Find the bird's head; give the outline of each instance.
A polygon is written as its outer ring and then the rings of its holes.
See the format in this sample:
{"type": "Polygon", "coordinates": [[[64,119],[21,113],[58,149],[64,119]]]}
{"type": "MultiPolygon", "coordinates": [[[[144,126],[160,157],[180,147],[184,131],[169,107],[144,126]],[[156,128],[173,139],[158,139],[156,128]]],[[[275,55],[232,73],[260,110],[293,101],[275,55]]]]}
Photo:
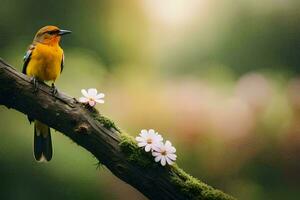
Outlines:
{"type": "Polygon", "coordinates": [[[59,27],[53,26],[45,26],[38,31],[35,36],[34,41],[49,45],[53,45],[58,44],[60,40],[62,35],[68,34],[72,32],[68,30],[64,30],[57,28],[59,27]]]}

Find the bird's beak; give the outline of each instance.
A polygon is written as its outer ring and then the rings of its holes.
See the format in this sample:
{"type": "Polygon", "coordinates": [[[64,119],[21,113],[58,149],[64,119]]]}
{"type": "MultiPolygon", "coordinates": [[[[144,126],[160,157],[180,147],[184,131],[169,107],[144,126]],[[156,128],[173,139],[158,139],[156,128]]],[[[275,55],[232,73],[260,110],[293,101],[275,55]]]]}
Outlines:
{"type": "Polygon", "coordinates": [[[58,35],[62,35],[69,34],[73,31],[65,30],[59,30],[59,31],[58,35]]]}

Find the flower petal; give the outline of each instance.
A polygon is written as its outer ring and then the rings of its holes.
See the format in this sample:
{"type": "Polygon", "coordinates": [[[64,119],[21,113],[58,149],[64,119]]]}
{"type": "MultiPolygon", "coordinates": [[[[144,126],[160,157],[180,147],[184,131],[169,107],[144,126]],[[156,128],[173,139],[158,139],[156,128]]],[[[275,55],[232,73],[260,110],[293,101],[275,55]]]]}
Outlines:
{"type": "Polygon", "coordinates": [[[139,147],[143,147],[147,145],[147,143],[145,142],[139,142],[138,145],[139,147]]]}
{"type": "Polygon", "coordinates": [[[157,157],[157,156],[162,155],[158,152],[153,151],[152,154],[152,156],[157,157]]]}
{"type": "Polygon", "coordinates": [[[152,146],[152,150],[154,150],[156,152],[160,152],[160,149],[156,146],[152,146]]]}
{"type": "Polygon", "coordinates": [[[104,103],[104,100],[102,99],[96,99],[94,100],[98,103],[104,103]]]}
{"type": "Polygon", "coordinates": [[[169,165],[172,165],[174,162],[170,159],[167,157],[166,156],[166,160],[169,165]]]}
{"type": "Polygon", "coordinates": [[[164,166],[166,165],[166,159],[163,155],[161,158],[161,165],[164,166]]]}
{"type": "Polygon", "coordinates": [[[151,150],[151,145],[149,144],[147,144],[145,148],[145,151],[148,152],[151,150]]]}
{"type": "Polygon", "coordinates": [[[176,160],[177,156],[174,154],[167,154],[167,157],[172,160],[176,160]]]}
{"type": "Polygon", "coordinates": [[[157,141],[153,143],[152,144],[152,149],[158,152],[161,152],[161,148],[162,142],[157,142],[157,141]]]}
{"type": "Polygon", "coordinates": [[[89,96],[86,90],[84,89],[82,89],[81,92],[85,97],[89,97],[89,96]]]}
{"type": "Polygon", "coordinates": [[[169,150],[171,153],[175,153],[176,152],[176,148],[172,146],[169,150]]]}
{"type": "Polygon", "coordinates": [[[157,136],[157,140],[159,141],[163,141],[163,137],[159,134],[157,136]]]}
{"type": "Polygon", "coordinates": [[[86,103],[90,100],[88,98],[84,97],[80,97],[79,100],[79,102],[84,103],[86,103]]]}
{"type": "Polygon", "coordinates": [[[104,93],[100,93],[96,95],[96,98],[99,99],[104,97],[106,95],[104,93]]]}
{"type": "Polygon", "coordinates": [[[149,129],[148,133],[149,132],[151,134],[155,134],[155,131],[153,129],[149,129]]]}
{"type": "Polygon", "coordinates": [[[135,141],[141,142],[145,140],[143,138],[138,136],[139,137],[134,138],[137,140],[135,141]]]}
{"type": "Polygon", "coordinates": [[[173,145],[171,143],[168,139],[165,144],[166,147],[169,148],[173,145]]]}
{"type": "Polygon", "coordinates": [[[97,89],[93,88],[89,88],[91,89],[88,89],[88,95],[94,97],[96,97],[97,93],[97,89]]]}
{"type": "Polygon", "coordinates": [[[159,162],[161,160],[162,156],[160,155],[158,156],[156,156],[154,160],[156,161],[154,162],[159,162]]]}
{"type": "Polygon", "coordinates": [[[143,137],[146,137],[148,135],[148,131],[144,129],[140,131],[142,132],[139,134],[143,137]]]}

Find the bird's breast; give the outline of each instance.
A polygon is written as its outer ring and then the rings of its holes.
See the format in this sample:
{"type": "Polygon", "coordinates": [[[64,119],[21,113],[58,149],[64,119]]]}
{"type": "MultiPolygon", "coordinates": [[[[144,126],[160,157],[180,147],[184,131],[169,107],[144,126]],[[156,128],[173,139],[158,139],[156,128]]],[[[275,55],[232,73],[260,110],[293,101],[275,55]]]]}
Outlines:
{"type": "Polygon", "coordinates": [[[63,50],[57,45],[58,46],[50,46],[42,44],[37,44],[35,48],[32,53],[30,61],[28,64],[27,70],[27,74],[35,77],[43,81],[55,81],[58,77],[60,75],[62,58],[63,54],[63,50]]]}

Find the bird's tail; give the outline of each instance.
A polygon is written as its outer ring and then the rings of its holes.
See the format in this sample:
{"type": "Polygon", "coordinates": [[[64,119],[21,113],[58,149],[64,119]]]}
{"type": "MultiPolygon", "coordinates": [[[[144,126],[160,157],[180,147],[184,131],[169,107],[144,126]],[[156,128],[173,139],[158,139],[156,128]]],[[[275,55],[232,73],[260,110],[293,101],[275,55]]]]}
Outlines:
{"type": "Polygon", "coordinates": [[[36,120],[34,122],[34,156],[36,160],[40,162],[45,161],[50,161],[52,157],[53,152],[52,148],[52,144],[51,137],[50,128],[46,125],[36,120]]]}

